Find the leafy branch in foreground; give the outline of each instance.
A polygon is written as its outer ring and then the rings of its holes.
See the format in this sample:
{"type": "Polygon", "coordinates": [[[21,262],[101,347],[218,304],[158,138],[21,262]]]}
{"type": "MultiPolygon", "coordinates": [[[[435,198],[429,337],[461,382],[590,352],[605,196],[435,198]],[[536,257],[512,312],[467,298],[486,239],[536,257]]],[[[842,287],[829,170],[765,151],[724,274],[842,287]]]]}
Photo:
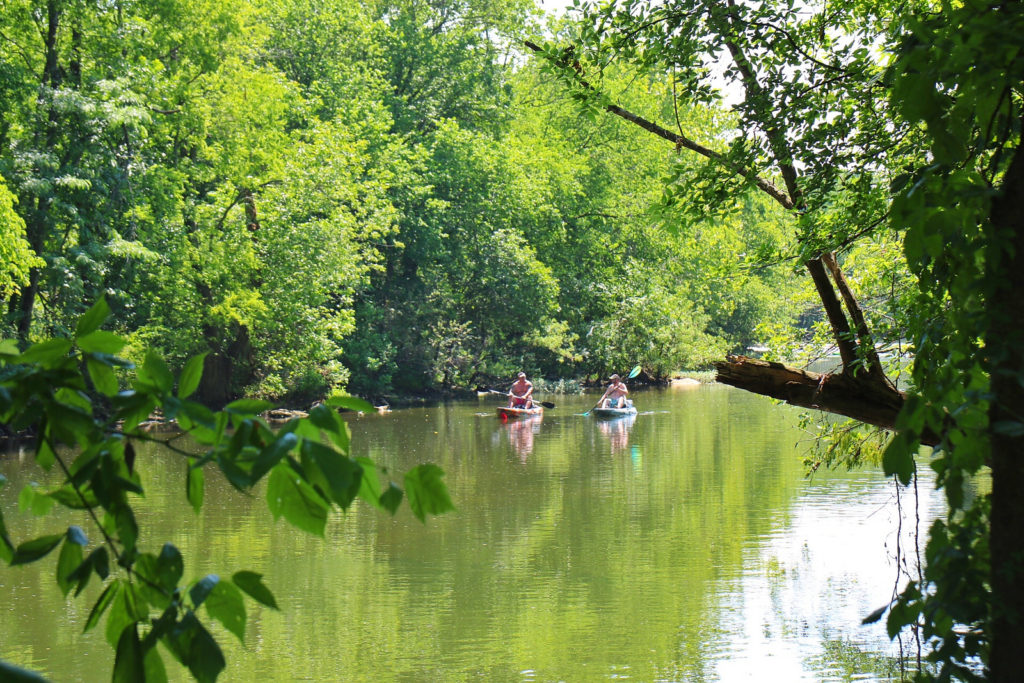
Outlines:
{"type": "Polygon", "coordinates": [[[200,619],[199,608],[243,641],[246,627],[245,596],[276,610],[276,599],[255,571],[236,571],[228,581],[213,573],[183,585],[184,561],[179,549],[167,542],[156,552],[145,551],[131,501],[144,492],[132,442],[152,439],[139,426],[155,409],[177,422],[205,450],[197,455],[174,449],[184,457],[187,500],[198,513],[203,503],[205,466],[213,463],[236,490],[247,492],[266,476],[268,506],[276,520],[281,517],[300,529],[322,536],[331,508],[347,509],[357,497],[394,514],[407,494],[412,512],[420,519],[453,509],[440,469],[431,463],[418,466],[404,474],[404,489],[389,480],[385,485],[371,459],[350,457],[350,432],[336,409],[370,410],[368,402],[349,397],[335,398],[274,430],[258,415],[273,406],[263,401],[239,399],[217,413],[190,399],[202,376],[203,355],[187,362],[177,380],[159,355],[150,350],[140,368],[116,356],[126,342],[115,334],[99,329],[111,311],[102,298],[79,319],[73,340],[54,339],[34,344],[22,353],[13,341],[0,341],[0,425],[17,432],[32,432],[36,438],[35,461],[48,472],[57,466],[64,475],[60,487],[42,493],[26,485],[18,503],[45,514],[56,504],[82,512],[100,539],[92,544],[81,525],[16,544],[10,537],[0,509],[0,559],[12,566],[38,561],[60,547],[55,577],[64,595],[81,593],[94,575],[106,585],[86,621],[85,630],[93,630],[106,615],[106,638],[116,652],[113,681],[167,681],[163,660],[155,646],[159,642],[200,681],[214,681],[227,665],[219,646],[200,619]],[[130,389],[121,390],[118,373],[135,369],[130,389]]]}

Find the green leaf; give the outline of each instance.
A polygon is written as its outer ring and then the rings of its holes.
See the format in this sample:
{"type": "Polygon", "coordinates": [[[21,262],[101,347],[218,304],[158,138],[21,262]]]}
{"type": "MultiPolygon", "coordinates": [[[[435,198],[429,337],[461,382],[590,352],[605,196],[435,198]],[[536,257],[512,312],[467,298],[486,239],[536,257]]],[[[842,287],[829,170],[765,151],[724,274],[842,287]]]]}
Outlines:
{"type": "MultiPolygon", "coordinates": [[[[189,420],[196,425],[198,425],[208,430],[217,430],[217,417],[214,412],[205,406],[196,402],[187,400],[182,402],[178,418],[180,423],[184,423],[189,420]]],[[[191,426],[187,431],[194,431],[194,426],[191,426]]]]}
{"type": "Polygon", "coordinates": [[[151,647],[146,650],[144,659],[145,677],[143,680],[147,683],[167,683],[168,680],[164,664],[157,648],[151,647]]]}
{"type": "Polygon", "coordinates": [[[126,346],[127,342],[125,339],[111,332],[102,330],[97,330],[77,339],[78,347],[86,353],[115,354],[119,352],[126,346]]]}
{"type": "Polygon", "coordinates": [[[207,351],[189,359],[185,365],[180,375],[178,387],[178,397],[184,399],[192,395],[198,387],[203,373],[204,362],[207,351]]]}
{"type": "Polygon", "coordinates": [[[195,583],[190,590],[189,594],[193,604],[193,608],[197,608],[202,605],[206,599],[220,580],[219,576],[215,574],[211,574],[204,577],[195,583]]]}
{"type": "Polygon", "coordinates": [[[3,516],[2,509],[0,509],[0,561],[9,563],[13,557],[15,549],[7,531],[3,516]]]}
{"type": "Polygon", "coordinates": [[[48,472],[56,462],[56,455],[50,445],[48,438],[41,438],[37,440],[36,460],[40,467],[48,472]]]}
{"type": "Polygon", "coordinates": [[[85,509],[98,506],[99,502],[92,490],[88,488],[81,488],[77,490],[70,485],[66,485],[54,491],[45,494],[61,505],[70,509],[85,509]]]}
{"type": "Polygon", "coordinates": [[[377,471],[376,464],[369,458],[364,456],[356,457],[356,461],[363,470],[360,479],[360,484],[359,497],[377,507],[381,509],[381,486],[377,471]]]}
{"type": "Polygon", "coordinates": [[[141,554],[136,561],[135,569],[146,581],[141,584],[155,594],[146,593],[150,603],[162,608],[167,606],[169,598],[177,588],[184,571],[182,555],[175,546],[169,542],[164,544],[159,555],[148,553],[141,554]]]}
{"type": "Polygon", "coordinates": [[[187,499],[191,505],[195,513],[199,513],[202,506],[204,497],[205,479],[203,470],[201,466],[186,466],[186,489],[187,499]]]}
{"type": "Polygon", "coordinates": [[[23,512],[30,512],[35,516],[43,516],[48,514],[52,509],[55,502],[51,497],[38,491],[36,484],[31,483],[24,486],[19,493],[18,504],[19,510],[23,512]]]}
{"type": "Polygon", "coordinates": [[[47,683],[47,679],[36,673],[28,670],[19,668],[5,661],[0,660],[0,680],[11,683],[47,683]]]}
{"type": "Polygon", "coordinates": [[[271,470],[267,488],[268,507],[276,520],[283,516],[290,524],[315,535],[323,536],[328,510],[328,503],[284,461],[271,470]]]}
{"type": "Polygon", "coordinates": [[[875,623],[880,620],[885,613],[889,609],[890,605],[886,604],[872,612],[863,619],[861,623],[864,625],[875,623]]]}
{"type": "Polygon", "coordinates": [[[80,594],[88,584],[94,570],[101,579],[106,579],[109,574],[109,560],[106,548],[100,545],[90,553],[88,557],[70,572],[66,577],[68,584],[76,584],[75,597],[80,594]]]}
{"type": "Polygon", "coordinates": [[[132,432],[138,427],[139,423],[147,418],[156,406],[156,402],[151,394],[146,391],[136,391],[130,390],[120,392],[112,398],[118,413],[124,420],[123,431],[128,433],[132,432]]]}
{"type": "Polygon", "coordinates": [[[38,560],[50,553],[64,538],[66,534],[56,534],[52,535],[43,536],[21,544],[14,550],[13,556],[10,562],[10,566],[15,566],[30,563],[38,560]]]}
{"type": "MultiPolygon", "coordinates": [[[[83,392],[72,389],[66,387],[62,387],[56,391],[55,397],[58,401],[66,406],[79,411],[85,416],[92,416],[92,404],[88,396],[83,392]]],[[[85,426],[93,426],[85,421],[85,426]]]]}
{"type": "Polygon", "coordinates": [[[12,339],[4,339],[0,341],[0,356],[18,356],[20,353],[18,346],[17,341],[12,339]]]}
{"type": "Polygon", "coordinates": [[[444,474],[443,470],[434,464],[428,463],[417,466],[404,475],[405,489],[409,499],[410,507],[417,518],[424,522],[427,514],[437,515],[454,509],[446,487],[441,480],[444,474]]]}
{"type": "Polygon", "coordinates": [[[887,632],[890,638],[895,638],[898,633],[905,627],[915,623],[920,611],[913,605],[900,601],[893,605],[886,622],[887,632]]]}
{"type": "Polygon", "coordinates": [[[145,680],[144,656],[136,625],[131,623],[123,631],[118,639],[112,681],[116,683],[135,683],[145,680]]]}
{"type": "Polygon", "coordinates": [[[245,569],[234,574],[231,581],[240,589],[259,603],[271,608],[275,610],[279,609],[272,593],[261,580],[263,575],[245,569]]]}
{"type": "Polygon", "coordinates": [[[100,578],[105,580],[109,574],[109,555],[105,546],[100,546],[90,554],[90,558],[97,574],[100,578]]]}
{"type": "Polygon", "coordinates": [[[895,474],[903,485],[909,484],[913,475],[915,465],[912,454],[909,449],[906,436],[902,432],[896,434],[884,452],[882,461],[884,473],[890,476],[895,474]]]}
{"type": "Polygon", "coordinates": [[[400,488],[390,481],[388,489],[380,496],[379,503],[393,515],[397,512],[403,498],[404,494],[401,488],[400,488]]]}
{"type": "Polygon", "coordinates": [[[204,604],[210,616],[218,621],[244,644],[244,640],[246,625],[246,611],[242,593],[234,584],[224,581],[219,581],[206,599],[204,604]]]}
{"type": "Polygon", "coordinates": [[[79,527],[74,526],[69,528],[58,558],[56,574],[56,580],[65,598],[73,586],[78,582],[75,573],[83,564],[83,547],[87,542],[84,538],[84,534],[79,527]],[[72,529],[78,530],[73,534],[72,529]]]}
{"type": "Polygon", "coordinates": [[[37,343],[33,345],[17,358],[17,362],[28,364],[38,364],[44,367],[51,367],[54,362],[65,357],[72,348],[72,342],[66,339],[57,338],[37,343]]]}
{"type": "Polygon", "coordinates": [[[173,385],[173,377],[168,367],[162,357],[155,350],[148,350],[142,367],[138,373],[138,379],[144,384],[158,389],[161,393],[169,393],[173,385]]]}
{"type": "Polygon", "coordinates": [[[114,511],[114,517],[118,534],[118,538],[126,550],[134,549],[138,536],[138,526],[132,510],[128,505],[120,505],[114,511]]]}
{"type": "Polygon", "coordinates": [[[326,480],[331,498],[343,509],[347,509],[360,490],[362,467],[357,463],[325,445],[307,440],[303,442],[302,449],[326,480]]]}
{"type": "Polygon", "coordinates": [[[292,433],[284,433],[261,451],[252,466],[250,473],[252,484],[260,479],[284,457],[298,442],[298,437],[292,433]]]}
{"type": "Polygon", "coordinates": [[[79,319],[76,326],[75,337],[78,339],[97,330],[110,315],[110,309],[104,297],[100,297],[79,319]]]}
{"type": "Polygon", "coordinates": [[[308,420],[319,428],[329,432],[337,431],[340,425],[341,420],[335,410],[323,404],[319,404],[309,411],[308,420]]]}
{"type": "Polygon", "coordinates": [[[122,587],[110,605],[105,632],[105,638],[112,647],[116,647],[125,628],[132,624],[148,619],[148,607],[145,601],[140,599],[134,586],[130,583],[122,582],[122,587]]]}
{"type": "Polygon", "coordinates": [[[336,408],[340,408],[360,412],[367,412],[371,413],[377,411],[371,403],[353,396],[334,396],[329,398],[325,401],[325,405],[336,408]]]}
{"type": "Polygon", "coordinates": [[[309,414],[309,421],[319,428],[327,432],[332,440],[343,452],[348,453],[350,440],[347,423],[341,419],[333,408],[321,404],[313,408],[309,414]]]}
{"type": "Polygon", "coordinates": [[[247,417],[257,415],[273,408],[274,404],[267,401],[252,399],[239,399],[228,404],[223,410],[228,413],[247,417]]]}
{"type": "Polygon", "coordinates": [[[98,391],[107,396],[113,396],[117,394],[119,390],[119,384],[115,374],[109,365],[96,361],[92,358],[87,358],[86,363],[90,378],[98,391]]]}
{"type": "Polygon", "coordinates": [[[96,626],[103,615],[113,602],[118,596],[121,590],[121,583],[118,581],[114,581],[106,587],[97,600],[92,609],[82,632],[87,632],[96,626]]]}
{"type": "Polygon", "coordinates": [[[214,683],[226,664],[221,650],[211,635],[201,624],[193,613],[188,613],[171,631],[163,640],[181,662],[187,666],[192,674],[199,683],[214,683]]]}

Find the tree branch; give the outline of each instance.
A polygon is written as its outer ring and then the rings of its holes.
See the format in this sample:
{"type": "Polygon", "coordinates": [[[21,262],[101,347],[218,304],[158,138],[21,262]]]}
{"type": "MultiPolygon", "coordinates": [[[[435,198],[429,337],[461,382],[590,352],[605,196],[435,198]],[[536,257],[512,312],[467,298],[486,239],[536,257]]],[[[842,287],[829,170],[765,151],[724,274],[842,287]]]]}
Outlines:
{"type": "MultiPolygon", "coordinates": [[[[795,406],[824,411],[845,416],[895,432],[896,418],[905,401],[905,394],[889,385],[844,374],[821,374],[789,367],[781,364],[739,356],[731,356],[727,360],[714,363],[717,372],[716,381],[784,401],[795,406]]],[[[937,445],[940,440],[937,434],[926,429],[921,441],[928,445],[937,445]]]]}
{"type": "Polygon", "coordinates": [[[853,335],[847,320],[828,275],[822,258],[816,258],[805,262],[805,266],[808,270],[818,293],[831,326],[833,335],[840,353],[844,369],[853,367],[857,357],[856,346],[853,341],[853,335]]]}
{"type": "MultiPolygon", "coordinates": [[[[792,209],[794,204],[785,193],[769,181],[760,177],[750,170],[742,168],[731,162],[723,155],[700,144],[684,136],[671,131],[615,104],[609,104],[604,108],[609,112],[635,124],[648,131],[671,142],[678,148],[686,148],[718,163],[728,170],[752,182],[761,190],[770,196],[787,209],[792,209]]],[[[524,41],[525,46],[538,53],[543,53],[543,48],[530,41],[524,41]]],[[[594,87],[584,79],[577,77],[577,81],[584,89],[597,92],[594,87]]]]}
{"type": "MultiPolygon", "coordinates": [[[[877,379],[885,382],[889,381],[882,366],[861,308],[850,287],[836,259],[834,252],[828,252],[822,256],[821,260],[831,273],[845,305],[850,318],[855,326],[859,342],[868,364],[868,372],[877,379]]],[[[850,370],[852,366],[844,366],[844,372],[850,370]]]]}

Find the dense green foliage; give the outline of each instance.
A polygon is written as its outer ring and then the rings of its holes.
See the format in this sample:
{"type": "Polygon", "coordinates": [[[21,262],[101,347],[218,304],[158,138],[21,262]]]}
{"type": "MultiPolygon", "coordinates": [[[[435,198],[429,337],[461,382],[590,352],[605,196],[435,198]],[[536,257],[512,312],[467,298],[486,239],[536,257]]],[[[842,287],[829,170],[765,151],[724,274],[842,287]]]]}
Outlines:
{"type": "Polygon", "coordinates": [[[973,680],[989,673],[993,680],[1008,680],[1019,673],[1022,626],[1021,583],[1024,571],[1020,541],[1020,476],[1024,443],[1024,420],[1020,412],[1024,373],[1019,355],[1024,335],[1020,314],[1021,222],[1024,152],[1020,149],[1024,103],[1023,7],[1018,3],[965,3],[934,16],[925,14],[909,18],[895,50],[897,58],[889,73],[895,105],[907,120],[922,124],[929,143],[928,154],[898,180],[891,222],[905,231],[905,256],[919,283],[911,329],[918,355],[912,371],[917,394],[900,416],[905,429],[886,452],[885,469],[908,482],[914,466],[912,457],[923,429],[930,427],[944,436],[931,461],[950,506],[950,516],[932,527],[927,547],[928,567],[920,583],[911,583],[900,595],[889,621],[891,633],[917,622],[935,647],[930,659],[939,664],[939,675],[973,680]],[[964,496],[964,482],[990,467],[993,494],[973,497],[964,496]]]}
{"type": "MultiPolygon", "coordinates": [[[[742,89],[738,125],[726,148],[693,144],[704,132],[675,122],[682,138],[663,128],[653,132],[709,159],[707,168],[670,179],[667,204],[699,214],[746,196],[744,188],[757,188],[789,210],[798,236],[793,256],[806,263],[815,287],[800,299],[828,308],[834,295],[821,264],[840,264],[844,273],[833,276],[853,325],[844,332],[842,312],[812,324],[816,346],[829,337],[840,349],[855,337],[861,350],[879,344],[912,353],[912,388],[893,423],[897,433],[888,443],[872,429],[832,422],[823,428],[821,463],[850,465],[875,457],[904,485],[912,481],[921,442],[937,443],[931,461],[951,508],[948,517],[931,528],[924,567],[909,573],[903,591],[870,619],[887,614],[891,636],[909,628],[920,645],[916,677],[1008,680],[1019,673],[1024,611],[1021,486],[1024,482],[1022,402],[1021,252],[1024,163],[1021,152],[1024,13],[1019,3],[977,2],[899,6],[840,1],[796,8],[792,3],[672,2],[649,5],[628,1],[581,5],[582,21],[570,47],[550,43],[541,48],[548,65],[586,109],[596,112],[621,103],[607,77],[628,68],[644,78],[671,77],[686,104],[714,103],[723,82],[742,89]],[[992,494],[965,497],[963,484],[988,466],[992,479],[992,494]]],[[[762,328],[779,351],[788,339],[807,344],[802,330],[783,318],[762,328]]],[[[843,360],[843,374],[872,369],[870,354],[843,360]]]]}
{"type": "MultiPolygon", "coordinates": [[[[714,227],[672,221],[673,235],[652,209],[670,165],[662,149],[616,123],[583,124],[570,99],[521,57],[521,38],[541,29],[532,3],[385,1],[308,3],[295,0],[181,0],[105,5],[49,0],[13,0],[4,4],[0,48],[0,229],[6,238],[0,257],[1,328],[25,342],[69,332],[77,315],[102,293],[112,305],[112,327],[129,339],[126,356],[141,362],[144,348],[157,348],[175,369],[195,354],[208,353],[199,399],[216,407],[242,396],[309,402],[343,386],[367,396],[471,385],[480,376],[505,376],[519,367],[554,376],[600,372],[642,360],[652,373],[666,374],[752,343],[756,323],[787,316],[782,269],[744,270],[736,257],[786,238],[754,205],[714,227]]],[[[671,106],[666,84],[655,80],[632,91],[636,103],[655,109],[671,106]]],[[[680,112],[713,135],[725,130],[721,114],[697,110],[680,112]]]]}
{"type": "Polygon", "coordinates": [[[103,298],[78,321],[73,339],[57,338],[33,345],[21,354],[10,339],[0,346],[0,424],[36,431],[35,461],[46,471],[59,466],[63,483],[48,492],[27,485],[19,495],[19,506],[46,515],[56,504],[80,512],[82,522],[57,533],[24,540],[10,538],[0,510],[0,559],[12,566],[38,561],[59,548],[55,577],[64,595],[79,595],[94,576],[105,585],[84,626],[88,632],[105,618],[105,638],[116,651],[113,681],[167,680],[158,642],[200,681],[214,681],[226,665],[219,646],[200,619],[200,610],[242,641],[246,630],[245,596],[276,610],[276,600],[256,571],[237,571],[227,581],[214,573],[184,582],[184,557],[169,541],[157,552],[133,513],[133,501],[146,495],[148,464],[136,458],[135,444],[155,439],[140,425],[155,409],[175,420],[201,449],[189,448],[180,434],[166,439],[166,446],[182,457],[182,492],[197,513],[203,504],[206,466],[214,467],[238,491],[249,492],[266,478],[266,501],[274,517],[321,537],[332,509],[347,510],[357,497],[394,514],[405,496],[418,519],[453,509],[438,466],[430,464],[416,466],[403,475],[404,489],[384,479],[370,458],[350,456],[350,432],[335,408],[373,410],[369,404],[356,398],[335,398],[273,431],[259,415],[271,405],[255,399],[235,400],[216,413],[191,399],[201,381],[204,355],[190,359],[176,379],[158,353],[150,352],[129,379],[130,389],[119,391],[119,376],[134,367],[117,356],[126,340],[100,328],[110,311],[103,298]]]}

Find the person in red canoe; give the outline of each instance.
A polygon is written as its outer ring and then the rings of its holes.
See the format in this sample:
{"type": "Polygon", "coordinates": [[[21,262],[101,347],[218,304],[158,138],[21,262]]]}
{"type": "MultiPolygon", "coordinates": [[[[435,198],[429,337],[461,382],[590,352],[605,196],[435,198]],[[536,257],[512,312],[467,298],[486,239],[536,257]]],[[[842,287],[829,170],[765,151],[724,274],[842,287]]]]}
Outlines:
{"type": "Polygon", "coordinates": [[[610,378],[611,383],[607,389],[599,402],[600,408],[618,408],[627,406],[626,396],[629,390],[621,380],[618,374],[612,374],[610,378]]]}
{"type": "Polygon", "coordinates": [[[510,402],[509,408],[518,408],[529,409],[535,407],[532,399],[533,387],[532,383],[527,378],[525,372],[519,372],[516,380],[512,385],[509,391],[510,402]]]}

